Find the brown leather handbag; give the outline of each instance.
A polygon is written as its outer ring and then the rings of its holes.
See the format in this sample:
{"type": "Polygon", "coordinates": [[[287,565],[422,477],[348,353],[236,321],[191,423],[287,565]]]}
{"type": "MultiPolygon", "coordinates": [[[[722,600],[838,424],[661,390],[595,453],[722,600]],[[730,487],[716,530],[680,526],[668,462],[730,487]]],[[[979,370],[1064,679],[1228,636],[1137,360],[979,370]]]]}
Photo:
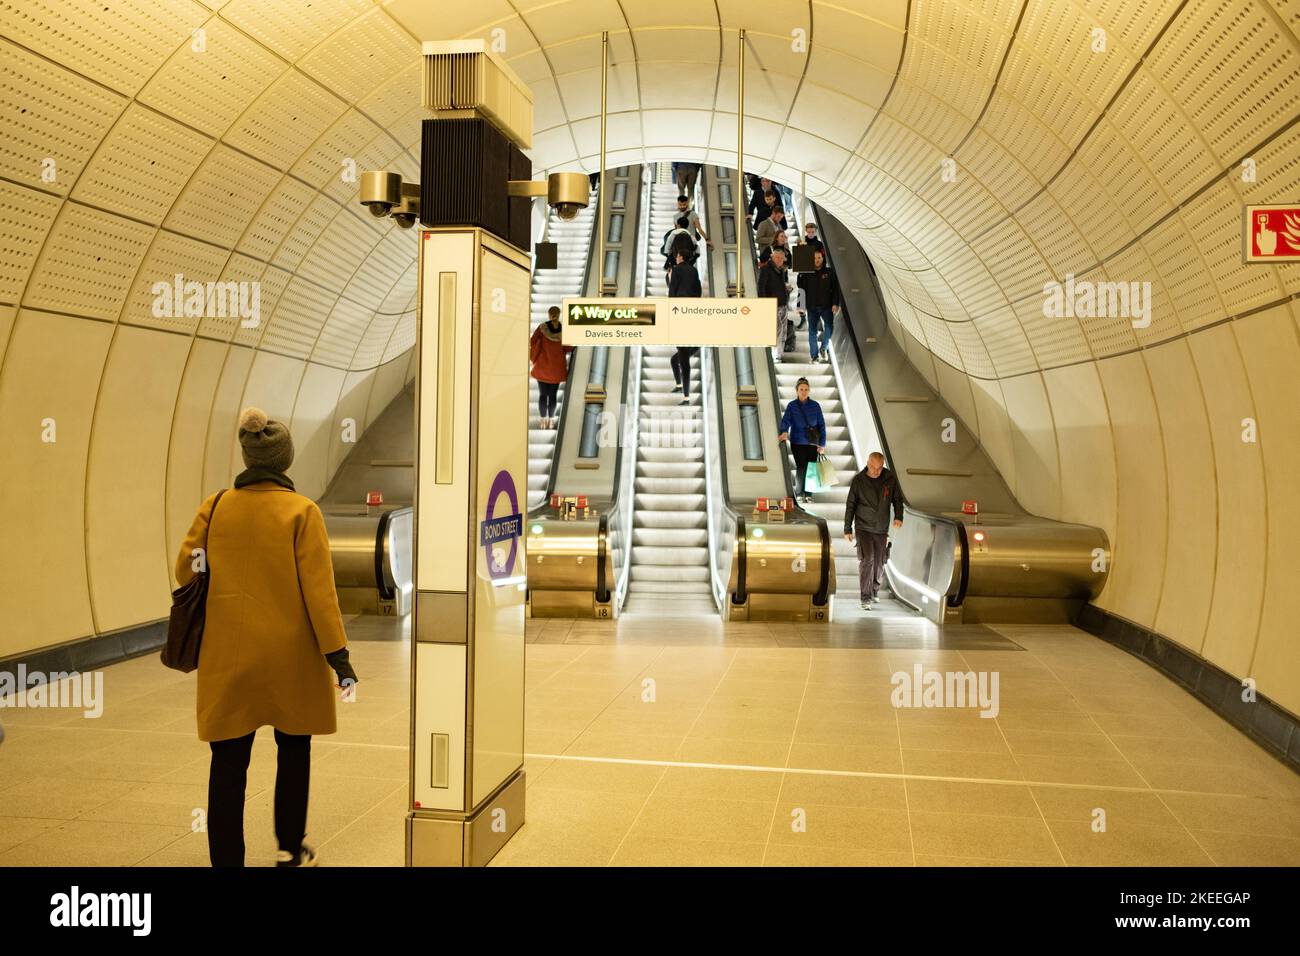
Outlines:
{"type": "MultiPolygon", "coordinates": [[[[205,570],[197,573],[188,583],[172,592],[172,601],[166,642],[161,653],[161,661],[167,667],[186,673],[192,672],[197,668],[205,623],[210,563],[205,570]]],[[[216,507],[225,490],[223,489],[214,500],[210,511],[205,541],[210,534],[216,507]]]]}

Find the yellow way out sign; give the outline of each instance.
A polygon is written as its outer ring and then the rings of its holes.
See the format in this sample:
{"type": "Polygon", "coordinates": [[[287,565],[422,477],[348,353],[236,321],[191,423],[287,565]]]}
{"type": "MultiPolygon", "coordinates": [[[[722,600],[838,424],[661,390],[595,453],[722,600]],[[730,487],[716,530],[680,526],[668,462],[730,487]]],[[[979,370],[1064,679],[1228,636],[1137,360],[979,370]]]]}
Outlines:
{"type": "Polygon", "coordinates": [[[562,306],[563,344],[574,345],[772,346],[776,344],[776,300],[768,298],[676,298],[654,297],[643,299],[588,299],[566,298],[562,306]]]}

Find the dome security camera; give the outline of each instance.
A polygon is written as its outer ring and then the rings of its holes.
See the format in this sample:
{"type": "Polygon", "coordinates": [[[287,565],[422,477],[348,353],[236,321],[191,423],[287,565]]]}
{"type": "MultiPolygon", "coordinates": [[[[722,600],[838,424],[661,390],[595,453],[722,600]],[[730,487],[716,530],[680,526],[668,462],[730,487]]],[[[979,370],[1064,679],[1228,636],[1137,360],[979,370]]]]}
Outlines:
{"type": "Polygon", "coordinates": [[[584,173],[552,173],[547,179],[547,204],[554,209],[561,220],[569,221],[573,219],[588,205],[590,194],[589,179],[584,173]]]}
{"type": "Polygon", "coordinates": [[[398,227],[404,229],[410,229],[415,223],[417,218],[416,214],[412,213],[400,212],[402,213],[393,213],[392,217],[398,227]]]}
{"type": "Polygon", "coordinates": [[[379,170],[363,172],[360,179],[358,201],[367,208],[375,218],[384,218],[402,204],[403,192],[401,174],[393,172],[379,170]]]}

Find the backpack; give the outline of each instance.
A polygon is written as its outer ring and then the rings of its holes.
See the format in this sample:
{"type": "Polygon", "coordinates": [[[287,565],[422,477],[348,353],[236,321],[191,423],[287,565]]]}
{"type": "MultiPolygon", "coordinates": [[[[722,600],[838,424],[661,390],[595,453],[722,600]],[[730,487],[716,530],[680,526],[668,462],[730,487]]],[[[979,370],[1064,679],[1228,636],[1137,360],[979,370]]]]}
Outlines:
{"type": "Polygon", "coordinates": [[[692,262],[698,257],[698,248],[688,232],[682,232],[673,238],[668,254],[670,261],[675,262],[675,258],[678,253],[682,254],[687,262],[692,262]]]}

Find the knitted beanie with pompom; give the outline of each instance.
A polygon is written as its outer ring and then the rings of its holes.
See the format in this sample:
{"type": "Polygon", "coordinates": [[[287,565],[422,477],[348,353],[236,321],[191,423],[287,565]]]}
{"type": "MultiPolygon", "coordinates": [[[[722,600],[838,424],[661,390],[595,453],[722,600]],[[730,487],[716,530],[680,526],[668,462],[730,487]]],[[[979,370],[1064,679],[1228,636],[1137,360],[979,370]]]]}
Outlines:
{"type": "Polygon", "coordinates": [[[238,436],[245,465],[249,468],[256,468],[282,473],[287,472],[293,461],[294,451],[292,440],[288,428],[282,423],[268,418],[267,413],[257,407],[250,407],[243,410],[239,419],[238,436]]]}

